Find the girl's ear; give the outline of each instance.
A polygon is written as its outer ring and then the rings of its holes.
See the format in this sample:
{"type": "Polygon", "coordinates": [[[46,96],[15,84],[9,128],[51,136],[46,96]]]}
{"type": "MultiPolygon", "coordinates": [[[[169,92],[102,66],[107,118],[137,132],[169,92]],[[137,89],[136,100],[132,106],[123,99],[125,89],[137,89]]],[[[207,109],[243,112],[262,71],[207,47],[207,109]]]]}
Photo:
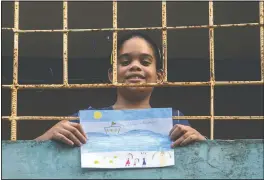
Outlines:
{"type": "Polygon", "coordinates": [[[110,82],[112,83],[113,79],[113,73],[112,68],[109,68],[108,71],[108,77],[110,82]]]}
{"type": "Polygon", "coordinates": [[[157,72],[157,83],[162,83],[164,80],[165,74],[163,70],[164,69],[159,69],[157,72]]]}

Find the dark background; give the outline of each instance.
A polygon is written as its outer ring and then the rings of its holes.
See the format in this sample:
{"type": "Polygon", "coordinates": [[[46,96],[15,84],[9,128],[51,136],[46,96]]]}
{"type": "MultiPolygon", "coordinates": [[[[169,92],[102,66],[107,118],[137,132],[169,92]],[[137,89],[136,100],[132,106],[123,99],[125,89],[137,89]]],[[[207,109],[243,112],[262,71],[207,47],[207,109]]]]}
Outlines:
{"type": "MultiPolygon", "coordinates": [[[[258,27],[215,28],[215,72],[217,81],[246,80],[255,81],[260,80],[260,31],[258,27]]],[[[19,84],[62,84],[62,33],[26,33],[19,36],[19,84]]],[[[66,116],[90,106],[97,107],[111,106],[115,100],[115,89],[49,90],[18,90],[18,116],[42,115],[53,116],[66,116]]],[[[209,48],[208,29],[187,29],[185,30],[168,30],[168,81],[209,81],[209,48]]],[[[108,82],[107,73],[112,45],[112,32],[82,32],[80,33],[69,33],[69,83],[101,83],[108,82]]],[[[215,86],[215,116],[263,116],[263,86],[243,86],[215,86]]],[[[155,88],[151,102],[154,107],[172,107],[180,110],[186,115],[210,115],[210,87],[176,87],[174,88],[155,88]]],[[[20,29],[62,29],[62,2],[20,2],[20,29]]],[[[69,28],[103,28],[112,27],[112,2],[68,2],[69,28]]],[[[118,27],[142,27],[161,26],[161,2],[118,2],[118,27]]],[[[208,2],[167,2],[167,26],[192,25],[203,25],[208,24],[208,2]]],[[[214,24],[248,23],[259,22],[259,11],[258,2],[214,2],[214,24]]],[[[263,138],[263,120],[215,120],[215,139],[250,139],[263,138]]],[[[2,84],[12,84],[13,33],[9,31],[2,31],[2,84]]],[[[18,139],[31,139],[35,138],[43,133],[58,121],[18,121],[18,139]]],[[[2,27],[13,27],[13,2],[2,2],[2,27]]],[[[2,88],[2,116],[9,116],[11,112],[11,90],[2,88]]],[[[190,120],[191,125],[205,135],[210,137],[210,120],[190,120]]],[[[2,121],[2,140],[10,139],[10,121],[2,121]]],[[[161,44],[161,31],[148,31],[149,35],[159,44],[161,44]]],[[[122,31],[119,35],[126,33],[122,31]]]]}

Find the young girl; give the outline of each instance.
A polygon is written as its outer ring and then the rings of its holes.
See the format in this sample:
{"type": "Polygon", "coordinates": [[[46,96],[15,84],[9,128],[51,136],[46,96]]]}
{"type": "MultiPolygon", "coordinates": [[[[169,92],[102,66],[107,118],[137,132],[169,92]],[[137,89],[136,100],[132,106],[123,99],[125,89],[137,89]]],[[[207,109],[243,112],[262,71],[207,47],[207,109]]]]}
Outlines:
{"type": "MultiPolygon", "coordinates": [[[[162,69],[161,70],[162,62],[160,52],[156,44],[152,40],[152,39],[145,35],[140,33],[134,32],[125,36],[118,41],[117,50],[118,54],[117,61],[117,81],[120,83],[150,83],[161,82],[164,75],[162,69]]],[[[101,108],[107,110],[136,109],[151,108],[150,99],[153,89],[153,87],[117,87],[117,98],[115,104],[109,107],[101,108]]],[[[36,139],[40,141],[47,140],[58,140],[63,142],[72,146],[75,145],[81,146],[82,144],[86,143],[87,139],[86,135],[78,121],[70,121],[64,120],[55,125],[45,133],[36,139]]],[[[199,133],[199,132],[192,128],[187,120],[173,120],[174,125],[170,132],[170,137],[173,141],[170,147],[183,146],[189,144],[195,141],[205,140],[206,138],[199,133]]],[[[177,110],[173,110],[172,116],[182,116],[183,114],[177,110]]],[[[112,82],[112,69],[109,69],[108,76],[110,81],[112,82]]],[[[91,106],[87,109],[93,109],[91,106]]],[[[78,116],[77,112],[74,116],[78,116]]]]}

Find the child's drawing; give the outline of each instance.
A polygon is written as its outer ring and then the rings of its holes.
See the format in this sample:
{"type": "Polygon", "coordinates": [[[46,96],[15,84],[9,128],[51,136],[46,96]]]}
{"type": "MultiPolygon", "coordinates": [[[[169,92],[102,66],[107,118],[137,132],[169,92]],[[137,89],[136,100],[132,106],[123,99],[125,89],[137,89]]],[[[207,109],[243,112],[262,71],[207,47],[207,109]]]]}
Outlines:
{"type": "Polygon", "coordinates": [[[141,152],[142,160],[142,167],[145,167],[146,165],[146,152],[141,152]]]}
{"type": "Polygon", "coordinates": [[[112,121],[111,126],[107,127],[104,127],[105,131],[105,133],[111,135],[115,135],[119,134],[119,132],[121,128],[121,126],[118,126],[114,121],[113,123],[112,121]]]}
{"type": "Polygon", "coordinates": [[[97,159],[96,161],[95,159],[94,164],[99,164],[100,163],[97,159]]]}
{"type": "Polygon", "coordinates": [[[130,153],[129,152],[128,156],[125,166],[130,166],[130,158],[132,160],[133,159],[133,155],[130,153]]]}
{"type": "Polygon", "coordinates": [[[160,163],[160,166],[164,166],[166,164],[166,160],[169,159],[173,158],[172,157],[170,153],[171,152],[165,151],[167,152],[162,151],[160,152],[155,152],[152,157],[152,160],[154,160],[154,158],[158,158],[160,163]]]}
{"type": "Polygon", "coordinates": [[[140,159],[136,158],[134,160],[134,167],[138,165],[139,164],[139,160],[140,159]]]}
{"type": "Polygon", "coordinates": [[[172,112],[171,108],[153,108],[149,109],[127,110],[103,110],[99,111],[91,110],[80,111],[80,121],[88,138],[88,142],[81,147],[81,157],[82,167],[93,168],[136,168],[159,167],[174,165],[174,150],[170,148],[171,141],[169,137],[169,132],[172,127],[172,117],[171,119],[172,112]]]}

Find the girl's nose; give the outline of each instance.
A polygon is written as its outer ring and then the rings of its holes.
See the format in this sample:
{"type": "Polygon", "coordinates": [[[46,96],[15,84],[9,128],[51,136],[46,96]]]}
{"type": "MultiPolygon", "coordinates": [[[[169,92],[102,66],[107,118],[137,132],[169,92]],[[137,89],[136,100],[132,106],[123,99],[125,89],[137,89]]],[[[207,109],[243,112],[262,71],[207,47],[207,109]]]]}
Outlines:
{"type": "Polygon", "coordinates": [[[141,65],[139,61],[137,60],[133,60],[132,64],[131,62],[131,66],[130,70],[133,71],[141,71],[142,69],[141,70],[141,65]]]}

